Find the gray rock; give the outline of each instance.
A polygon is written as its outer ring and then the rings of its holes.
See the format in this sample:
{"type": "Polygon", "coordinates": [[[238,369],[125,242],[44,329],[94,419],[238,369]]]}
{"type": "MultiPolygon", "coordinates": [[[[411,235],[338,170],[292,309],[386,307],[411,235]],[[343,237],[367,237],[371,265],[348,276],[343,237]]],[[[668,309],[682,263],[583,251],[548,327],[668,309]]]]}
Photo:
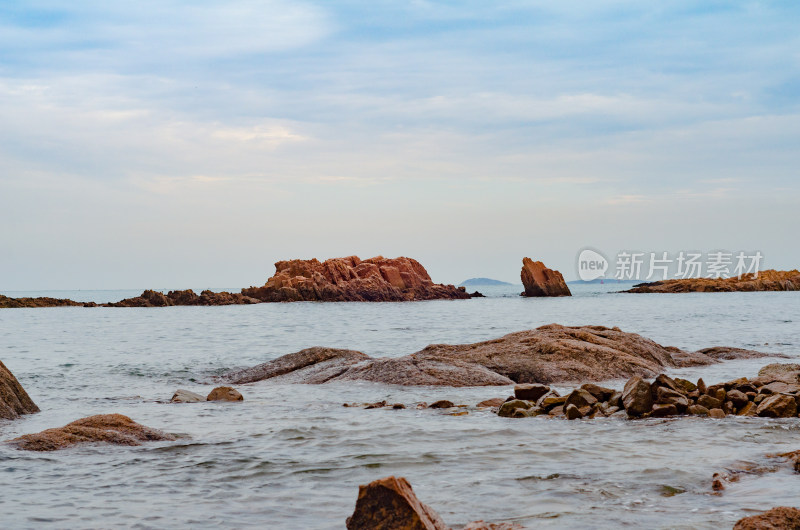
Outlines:
{"type": "Polygon", "coordinates": [[[175,391],[175,392],[170,401],[170,402],[175,403],[189,403],[204,402],[206,401],[206,397],[190,391],[183,389],[179,389],[175,391]]]}

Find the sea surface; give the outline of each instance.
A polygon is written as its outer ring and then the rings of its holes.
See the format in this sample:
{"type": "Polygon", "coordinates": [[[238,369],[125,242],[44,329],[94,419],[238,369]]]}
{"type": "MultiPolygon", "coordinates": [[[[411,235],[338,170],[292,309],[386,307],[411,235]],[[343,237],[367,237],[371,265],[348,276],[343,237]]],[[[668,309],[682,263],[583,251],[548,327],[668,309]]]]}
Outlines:
{"type": "MultiPolygon", "coordinates": [[[[431,387],[406,388],[370,383],[282,385],[263,382],[238,386],[246,401],[239,403],[168,404],[174,390],[185,388],[205,395],[214,385],[210,378],[231,369],[249,366],[314,345],[353,348],[375,356],[402,356],[432,343],[471,343],[550,323],[617,326],[664,344],[692,350],[720,344],[800,357],[800,292],[659,294],[614,293],[625,285],[574,285],[572,298],[520,299],[521,286],[487,287],[483,299],[402,303],[300,303],[213,307],[0,309],[0,357],[43,411],[12,422],[0,422],[0,441],[58,426],[95,413],[122,413],[143,424],[180,435],[179,440],[128,447],[88,445],[50,453],[28,453],[0,443],[0,526],[4,528],[231,528],[341,529],[353,510],[359,485],[391,474],[408,478],[418,496],[455,528],[474,520],[515,521],[530,528],[730,528],[737,519],[777,505],[800,506],[800,478],[784,465],[764,475],[745,475],[720,495],[711,494],[711,475],[742,463],[775,464],[766,454],[800,449],[800,419],[774,420],[757,418],[604,420],[507,419],[473,408],[479,400],[510,395],[512,387],[449,388],[431,387]],[[471,406],[468,415],[454,417],[442,411],[414,409],[413,403],[441,399],[471,406]],[[406,410],[347,408],[342,403],[382,401],[406,403],[406,410]]],[[[713,383],[756,374],[761,366],[779,359],[757,359],[668,372],[713,383]]],[[[137,291],[2,293],[106,301],[137,295],[137,291]]]]}

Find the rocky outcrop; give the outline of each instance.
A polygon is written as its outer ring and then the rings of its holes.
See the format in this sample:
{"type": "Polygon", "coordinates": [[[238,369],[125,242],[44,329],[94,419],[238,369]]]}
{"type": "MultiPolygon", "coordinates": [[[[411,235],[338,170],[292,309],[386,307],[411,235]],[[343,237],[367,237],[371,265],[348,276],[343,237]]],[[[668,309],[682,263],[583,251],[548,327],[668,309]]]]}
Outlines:
{"type": "Polygon", "coordinates": [[[734,525],[733,530],[793,530],[800,529],[800,509],[789,507],[775,507],[761,514],[743,518],[734,525]]]}
{"type": "Polygon", "coordinates": [[[414,259],[403,257],[390,259],[380,256],[364,260],[354,256],[335,258],[321,262],[316,259],[281,261],[275,264],[276,272],[263,287],[252,287],[241,291],[245,295],[266,302],[313,301],[402,301],[444,299],[466,299],[470,297],[463,288],[433,283],[424,267],[414,259]]]}
{"type": "Polygon", "coordinates": [[[64,307],[68,306],[85,307],[97,307],[97,304],[93,302],[78,302],[68,299],[59,299],[47,297],[41,297],[31,298],[27,297],[21,298],[11,298],[0,294],[0,308],[31,308],[54,307],[64,307]]]}
{"type": "Polygon", "coordinates": [[[800,271],[796,270],[786,271],[769,270],[759,272],[757,276],[751,273],[729,278],[697,278],[675,279],[639,284],[624,292],[637,293],[674,293],[697,292],[767,291],[795,291],[800,290],[800,271]]]}
{"type": "MultiPolygon", "coordinates": [[[[351,530],[451,530],[434,510],[420,501],[405,478],[390,476],[359,486],[359,491],[354,512],[346,521],[346,529],[351,530]]],[[[505,523],[486,523],[482,521],[476,521],[463,528],[473,530],[513,530],[523,528],[517,525],[505,523]]]]}
{"type": "MultiPolygon", "coordinates": [[[[760,376],[752,379],[744,378],[708,386],[700,379],[696,384],[680,378],[673,379],[661,373],[651,383],[637,376],[628,380],[621,393],[593,384],[585,384],[562,397],[546,386],[537,390],[538,398],[526,398],[523,393],[516,393],[516,399],[510,399],[501,405],[498,411],[499,416],[518,418],[546,415],[571,419],[617,416],[636,418],[688,415],[724,418],[729,415],[780,418],[794,418],[798,416],[798,404],[800,400],[800,385],[760,376]]],[[[800,458],[793,453],[778,455],[799,462],[800,458]]]]}
{"type": "Polygon", "coordinates": [[[533,262],[530,258],[524,257],[521,273],[521,277],[525,290],[521,295],[531,297],[571,296],[571,293],[561,273],[557,271],[549,269],[540,261],[533,262]]]}
{"type": "Polygon", "coordinates": [[[21,449],[33,451],[49,451],[58,450],[78,444],[97,442],[130,446],[137,446],[146,441],[176,440],[173,435],[136,423],[129,417],[119,414],[105,414],[92,416],[75,421],[60,428],[49,429],[38,433],[25,435],[9,441],[21,449]]]}
{"type": "Polygon", "coordinates": [[[457,345],[438,344],[429,346],[416,353],[396,358],[372,358],[358,351],[316,347],[286,355],[251,368],[229,372],[221,378],[230,383],[239,384],[268,379],[284,382],[319,384],[334,381],[360,380],[403,385],[473,386],[510,385],[516,383],[549,383],[625,378],[633,376],[652,377],[665,368],[711,364],[722,358],[762,357],[768,355],[753,351],[724,348],[713,348],[696,352],[688,352],[672,347],[665,347],[639,335],[601,326],[585,326],[573,327],[551,324],[536,329],[509,334],[501,338],[473,344],[457,345]]]}
{"type": "Polygon", "coordinates": [[[207,396],[207,401],[243,401],[243,395],[232,387],[222,386],[213,389],[207,396]]]}
{"type": "Polygon", "coordinates": [[[103,304],[107,307],[158,307],[181,306],[211,306],[261,303],[261,301],[239,293],[203,291],[198,296],[192,289],[179,291],[170,291],[166,294],[158,291],[145,290],[140,296],[123,300],[113,303],[103,304]]]}
{"type": "Polygon", "coordinates": [[[31,399],[27,393],[15,377],[0,360],[0,419],[15,419],[21,415],[35,413],[40,410],[31,399]]]}

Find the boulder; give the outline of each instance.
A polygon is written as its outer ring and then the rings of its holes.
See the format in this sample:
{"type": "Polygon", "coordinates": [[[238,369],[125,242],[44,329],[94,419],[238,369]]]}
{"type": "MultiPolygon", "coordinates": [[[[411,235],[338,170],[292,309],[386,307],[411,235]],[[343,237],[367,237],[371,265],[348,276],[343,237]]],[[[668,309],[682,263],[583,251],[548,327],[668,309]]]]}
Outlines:
{"type": "Polygon", "coordinates": [[[687,413],[692,415],[696,415],[709,416],[709,409],[701,405],[695,405],[690,405],[687,409],[687,413]]]}
{"type": "Polygon", "coordinates": [[[535,297],[571,296],[571,293],[564,279],[560,272],[548,268],[540,261],[533,262],[530,258],[525,257],[523,260],[523,266],[521,272],[521,277],[525,290],[522,296],[535,297]]]}
{"type": "Polygon", "coordinates": [[[579,419],[583,417],[583,414],[580,409],[576,405],[572,404],[567,404],[564,409],[564,412],[568,420],[579,419]]]}
{"type": "Polygon", "coordinates": [[[551,390],[549,386],[536,383],[528,383],[526,384],[521,384],[515,385],[514,390],[515,397],[518,399],[533,401],[537,401],[551,390]]]}
{"type": "Polygon", "coordinates": [[[363,260],[354,255],[343,258],[333,258],[321,262],[316,259],[280,261],[275,263],[276,273],[262,286],[243,289],[241,294],[265,302],[320,301],[403,301],[442,299],[470,299],[465,288],[433,283],[425,268],[414,259],[403,257],[388,259],[381,256],[363,260]]]}
{"type": "Polygon", "coordinates": [[[769,269],[770,270],[759,271],[757,275],[750,273],[728,278],[696,278],[674,279],[638,284],[624,292],[635,293],[671,293],[704,292],[762,291],[795,291],[800,290],[800,270],[780,271],[769,269]]]}
{"type": "Polygon", "coordinates": [[[482,401],[475,406],[479,408],[499,407],[505,402],[502,398],[493,398],[482,401]]]}
{"type": "Polygon", "coordinates": [[[738,409],[749,403],[749,399],[747,395],[740,391],[735,389],[731,389],[727,394],[727,399],[738,409]]]}
{"type": "Polygon", "coordinates": [[[709,417],[717,419],[721,419],[726,417],[725,413],[722,409],[718,408],[714,408],[709,410],[708,415],[709,417]]]}
{"type": "MultiPolygon", "coordinates": [[[[695,366],[716,363],[715,353],[688,352],[672,347],[665,347],[639,335],[601,326],[566,326],[551,324],[531,330],[508,334],[500,338],[477,343],[460,345],[438,344],[431,345],[416,353],[400,357],[372,358],[358,351],[317,347],[286,355],[254,367],[227,373],[220,378],[231,385],[271,379],[284,383],[320,383],[361,380],[401,385],[470,386],[506,385],[536,383],[547,385],[555,383],[626,378],[633,376],[654,376],[667,367],[682,367],[688,363],[695,366]]],[[[768,355],[743,349],[735,355],[751,358],[768,355]]]]}
{"type": "Polygon", "coordinates": [[[499,416],[504,417],[512,417],[515,410],[520,409],[527,410],[534,406],[531,402],[527,401],[514,399],[514,400],[507,401],[500,406],[498,413],[499,416]]]}
{"type": "Polygon", "coordinates": [[[448,400],[439,400],[429,405],[429,408],[437,409],[450,408],[455,407],[454,403],[448,400]]]}
{"type": "Polygon", "coordinates": [[[359,491],[354,512],[346,521],[346,529],[351,530],[450,530],[437,513],[429,507],[418,500],[406,478],[390,476],[359,486],[359,491]]]}
{"type": "Polygon", "coordinates": [[[800,364],[794,363],[774,363],[764,366],[759,370],[758,375],[762,377],[775,379],[793,383],[800,382],[800,364]]]}
{"type": "Polygon", "coordinates": [[[565,404],[566,406],[573,405],[579,409],[586,407],[590,407],[598,402],[596,398],[586,390],[579,388],[570,393],[567,397],[565,404]]]}
{"type": "Polygon", "coordinates": [[[243,401],[243,395],[231,387],[225,386],[221,386],[213,389],[207,396],[207,401],[243,401]]]}
{"type": "Polygon", "coordinates": [[[704,394],[697,399],[697,404],[707,408],[708,409],[719,408],[722,406],[722,402],[718,398],[712,397],[707,394],[704,394]]]}
{"type": "Polygon", "coordinates": [[[15,377],[0,360],[0,419],[15,419],[24,414],[30,414],[39,412],[39,409],[15,377]]]}
{"type": "Polygon", "coordinates": [[[797,416],[797,405],[794,397],[782,394],[775,394],[764,399],[757,407],[756,414],[763,417],[782,418],[794,417],[797,416]]]}
{"type": "Polygon", "coordinates": [[[640,377],[633,377],[625,384],[622,395],[622,399],[624,407],[628,415],[632,417],[640,416],[651,411],[653,404],[650,385],[640,377]]]}
{"type": "Polygon", "coordinates": [[[678,408],[673,404],[654,404],[650,416],[653,417],[660,417],[673,416],[678,414],[678,408]]]}
{"type": "Polygon", "coordinates": [[[176,440],[174,436],[152,428],[136,423],[129,417],[119,414],[94,415],[75,421],[60,428],[49,429],[38,433],[21,436],[9,441],[21,449],[35,451],[52,451],[83,443],[98,442],[120,445],[137,446],[146,441],[176,440]]]}
{"type": "Polygon", "coordinates": [[[673,404],[679,411],[683,411],[690,405],[687,397],[681,393],[668,387],[657,387],[656,396],[656,402],[659,404],[673,404]]]}
{"type": "Polygon", "coordinates": [[[196,393],[183,389],[177,389],[173,395],[170,401],[174,403],[189,403],[204,402],[208,399],[196,393]]]}
{"type": "Polygon", "coordinates": [[[609,401],[616,392],[615,390],[597,385],[592,383],[583,384],[580,388],[588,392],[598,401],[602,402],[609,401]]]}
{"type": "Polygon", "coordinates": [[[761,514],[747,517],[741,519],[734,525],[733,530],[795,530],[800,529],[800,509],[789,507],[775,507],[761,514]]]}

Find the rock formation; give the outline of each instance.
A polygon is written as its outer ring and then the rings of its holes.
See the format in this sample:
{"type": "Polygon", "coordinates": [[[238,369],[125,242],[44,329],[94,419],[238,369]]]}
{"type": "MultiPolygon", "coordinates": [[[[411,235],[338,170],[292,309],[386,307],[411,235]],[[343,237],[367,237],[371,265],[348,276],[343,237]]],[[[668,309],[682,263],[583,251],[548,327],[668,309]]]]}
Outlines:
{"type": "Polygon", "coordinates": [[[652,377],[667,367],[707,365],[729,358],[763,357],[768,355],[753,351],[719,347],[693,352],[662,346],[637,334],[600,326],[571,327],[551,324],[536,329],[509,334],[498,339],[467,345],[433,344],[416,353],[396,358],[372,358],[358,351],[316,347],[283,356],[254,367],[230,372],[222,376],[223,380],[235,384],[271,379],[287,382],[319,384],[334,381],[362,380],[403,385],[473,386],[510,385],[516,383],[549,383],[624,378],[633,376],[652,377]]]}
{"type": "Polygon", "coordinates": [[[530,258],[525,257],[523,260],[523,266],[521,272],[521,277],[525,290],[522,296],[533,297],[558,296],[571,296],[571,293],[560,272],[548,268],[540,261],[533,262],[530,258]]]}
{"type": "MultiPolygon", "coordinates": [[[[516,385],[514,399],[510,398],[499,407],[499,416],[519,418],[546,415],[571,419],[617,416],[635,418],[689,415],[723,418],[729,415],[780,418],[794,418],[798,416],[798,404],[800,400],[800,384],[787,383],[779,378],[763,376],[750,379],[744,378],[708,386],[700,379],[696,384],[680,378],[673,379],[661,373],[651,383],[637,376],[628,380],[621,392],[593,384],[585,384],[562,397],[546,386],[516,385]]],[[[794,461],[797,468],[800,459],[800,452],[777,455],[794,461]]]]}
{"type": "Polygon", "coordinates": [[[789,507],[775,507],[761,514],[743,518],[734,525],[733,530],[793,530],[800,529],[800,509],[789,507]]]}
{"type": "Polygon", "coordinates": [[[130,446],[137,446],[146,441],[176,440],[174,436],[155,429],[150,428],[135,422],[128,417],[120,414],[105,414],[92,416],[75,421],[59,428],[50,429],[33,434],[24,435],[9,441],[21,449],[35,451],[50,451],[62,449],[76,444],[98,442],[130,446]]]}
{"type": "Polygon", "coordinates": [[[623,292],[638,293],[670,293],[703,292],[761,291],[795,291],[800,290],[800,273],[797,269],[789,271],[778,271],[770,269],[759,272],[757,277],[750,273],[737,277],[713,279],[709,278],[698,278],[676,279],[637,284],[632,288],[623,292]]]}
{"type": "Polygon", "coordinates": [[[213,389],[207,396],[207,401],[243,401],[243,395],[231,387],[225,386],[221,386],[213,389]]]}
{"type": "Polygon", "coordinates": [[[107,307],[157,307],[180,306],[211,306],[260,303],[262,301],[238,293],[203,291],[198,296],[192,289],[179,291],[169,291],[166,295],[158,291],[146,290],[140,296],[113,303],[103,304],[107,307]]]}
{"type": "MultiPolygon", "coordinates": [[[[359,486],[359,491],[354,512],[346,521],[346,529],[351,530],[451,530],[434,510],[420,501],[405,478],[390,476],[359,486]]],[[[478,521],[469,524],[463,528],[473,530],[515,530],[523,527],[506,523],[486,523],[478,521]]]]}
{"type": "Polygon", "coordinates": [[[81,307],[97,307],[97,304],[93,302],[77,302],[67,299],[59,299],[47,297],[27,298],[29,297],[19,298],[11,298],[0,294],[0,308],[29,308],[52,307],[74,306],[81,307]]]}
{"type": "Polygon", "coordinates": [[[335,258],[321,262],[316,259],[280,261],[275,264],[276,272],[263,287],[252,287],[241,291],[245,295],[266,302],[307,301],[400,301],[446,299],[466,299],[470,297],[463,288],[457,288],[451,285],[434,284],[423,266],[414,259],[403,257],[388,259],[381,256],[363,260],[355,256],[335,258]]]}
{"type": "Polygon", "coordinates": [[[0,419],[16,419],[19,415],[35,413],[40,410],[31,399],[27,393],[15,377],[0,360],[0,419]]]}

